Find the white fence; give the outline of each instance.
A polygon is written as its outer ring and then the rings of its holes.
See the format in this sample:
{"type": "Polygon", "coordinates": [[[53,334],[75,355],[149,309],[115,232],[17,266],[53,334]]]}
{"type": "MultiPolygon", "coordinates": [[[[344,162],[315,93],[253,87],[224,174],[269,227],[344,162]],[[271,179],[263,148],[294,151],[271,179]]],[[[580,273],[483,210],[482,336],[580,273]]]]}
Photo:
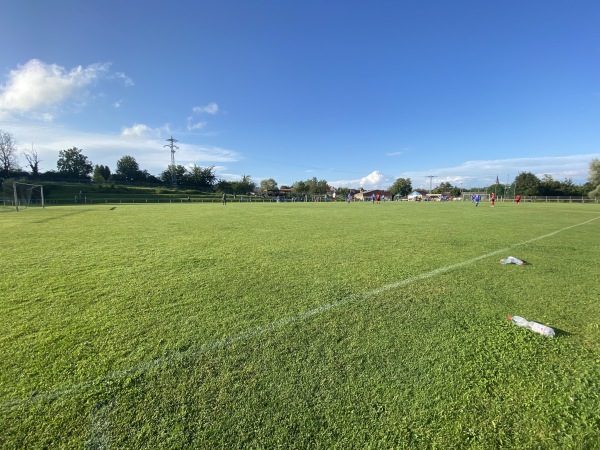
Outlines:
{"type": "MultiPolygon", "coordinates": [[[[557,203],[599,203],[600,197],[592,198],[585,196],[532,196],[528,197],[522,197],[521,201],[526,202],[534,202],[557,203]]],[[[514,201],[514,198],[507,198],[503,201],[514,201]]]]}

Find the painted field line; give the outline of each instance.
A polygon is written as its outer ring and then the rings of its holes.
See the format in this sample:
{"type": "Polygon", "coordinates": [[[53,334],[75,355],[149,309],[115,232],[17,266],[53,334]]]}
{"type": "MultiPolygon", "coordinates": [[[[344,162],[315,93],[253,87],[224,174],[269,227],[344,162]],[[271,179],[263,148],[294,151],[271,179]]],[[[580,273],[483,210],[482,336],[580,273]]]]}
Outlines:
{"type": "Polygon", "coordinates": [[[108,383],[153,370],[162,368],[206,353],[225,348],[237,342],[243,341],[261,335],[271,333],[288,325],[297,322],[325,313],[331,309],[379,295],[388,291],[455,270],[493,256],[510,251],[511,249],[551,237],[567,230],[587,224],[599,219],[600,216],[588,220],[553,232],[511,245],[498,250],[457,263],[446,266],[420,274],[362,293],[349,296],[332,302],[326,303],[316,308],[302,312],[296,315],[283,318],[262,326],[201,345],[197,348],[175,353],[125,369],[112,371],[103,377],[90,381],[76,383],[54,390],[33,394],[29,397],[14,399],[0,404],[0,410],[10,410],[30,404],[52,401],[63,397],[67,397],[90,389],[94,387],[101,387],[108,383]]]}
{"type": "Polygon", "coordinates": [[[86,442],[86,449],[109,449],[111,446],[111,430],[110,411],[112,408],[112,404],[97,404],[92,407],[91,414],[89,436],[86,442]]]}

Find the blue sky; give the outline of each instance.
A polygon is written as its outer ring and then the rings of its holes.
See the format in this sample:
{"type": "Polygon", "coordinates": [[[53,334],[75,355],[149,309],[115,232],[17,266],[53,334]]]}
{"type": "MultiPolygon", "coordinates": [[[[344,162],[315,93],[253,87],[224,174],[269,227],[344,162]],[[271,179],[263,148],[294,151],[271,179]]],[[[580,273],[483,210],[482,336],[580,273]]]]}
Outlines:
{"type": "Polygon", "coordinates": [[[415,188],[444,181],[463,187],[491,185],[497,177],[505,184],[524,171],[582,184],[587,179],[589,161],[600,156],[600,11],[599,1],[373,0],[225,0],[172,1],[10,0],[4,2],[0,19],[0,129],[15,136],[20,150],[33,146],[42,159],[42,171],[55,169],[59,151],[76,146],[95,164],[108,165],[114,172],[118,158],[132,155],[142,168],[157,176],[170,164],[170,152],[163,146],[171,135],[177,140],[176,164],[214,166],[218,177],[233,181],[249,174],[255,182],[272,177],[280,186],[315,177],[337,187],[387,188],[399,177],[410,177],[415,188]]]}

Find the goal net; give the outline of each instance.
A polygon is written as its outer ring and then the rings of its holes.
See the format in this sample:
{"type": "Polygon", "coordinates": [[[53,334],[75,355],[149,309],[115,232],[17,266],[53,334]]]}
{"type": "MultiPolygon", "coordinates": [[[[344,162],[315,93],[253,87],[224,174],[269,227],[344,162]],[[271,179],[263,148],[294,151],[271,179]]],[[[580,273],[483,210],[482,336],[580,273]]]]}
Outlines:
{"type": "Polygon", "coordinates": [[[44,207],[44,197],[43,186],[41,185],[13,182],[3,182],[2,196],[0,203],[1,209],[6,211],[24,209],[33,206],[39,206],[44,207]]]}

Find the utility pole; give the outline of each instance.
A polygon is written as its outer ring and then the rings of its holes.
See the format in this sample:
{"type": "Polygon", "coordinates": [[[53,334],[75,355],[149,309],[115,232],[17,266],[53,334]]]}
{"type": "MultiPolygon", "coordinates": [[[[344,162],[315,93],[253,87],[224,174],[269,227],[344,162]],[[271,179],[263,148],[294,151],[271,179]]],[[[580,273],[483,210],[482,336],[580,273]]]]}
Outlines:
{"type": "Polygon", "coordinates": [[[177,187],[176,175],[175,158],[175,150],[180,148],[174,144],[178,141],[171,136],[171,137],[165,141],[170,143],[162,147],[169,147],[171,152],[171,180],[172,188],[176,189],[177,187]]]}
{"type": "Polygon", "coordinates": [[[428,177],[430,180],[430,187],[429,194],[431,194],[432,188],[432,179],[438,176],[428,175],[430,176],[425,176],[428,177]]]}

